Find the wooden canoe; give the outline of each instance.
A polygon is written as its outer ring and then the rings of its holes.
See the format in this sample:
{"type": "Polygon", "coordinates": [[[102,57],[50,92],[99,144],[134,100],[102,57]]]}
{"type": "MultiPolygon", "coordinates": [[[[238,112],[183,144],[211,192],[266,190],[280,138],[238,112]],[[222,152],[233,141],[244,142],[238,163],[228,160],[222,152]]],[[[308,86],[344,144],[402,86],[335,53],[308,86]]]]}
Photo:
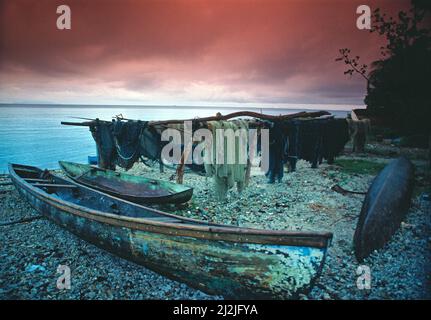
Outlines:
{"type": "Polygon", "coordinates": [[[86,186],[109,194],[129,201],[141,204],[183,203],[189,200],[192,196],[193,192],[193,188],[167,181],[145,178],[147,177],[137,176],[100,168],[94,166],[63,161],[59,161],[60,167],[65,171],[66,175],[76,182],[86,186]]]}
{"type": "Polygon", "coordinates": [[[280,299],[295,298],[301,293],[307,293],[320,273],[333,235],[326,232],[297,232],[260,230],[213,224],[170,214],[129,202],[89,188],[30,166],[9,164],[10,177],[19,192],[37,210],[58,224],[86,240],[117,255],[142,265],[154,271],[207,293],[237,299],[280,299]],[[41,182],[28,179],[37,179],[44,180],[44,187],[37,186],[41,182]]]}

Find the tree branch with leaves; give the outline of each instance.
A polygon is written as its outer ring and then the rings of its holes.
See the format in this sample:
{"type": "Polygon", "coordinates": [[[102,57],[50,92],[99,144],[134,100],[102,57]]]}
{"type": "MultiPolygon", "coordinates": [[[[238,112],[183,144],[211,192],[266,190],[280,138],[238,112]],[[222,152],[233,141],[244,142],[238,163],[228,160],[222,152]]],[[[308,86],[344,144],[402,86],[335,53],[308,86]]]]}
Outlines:
{"type": "Polygon", "coordinates": [[[367,82],[367,86],[368,88],[369,78],[367,75],[367,70],[368,66],[365,64],[360,64],[359,61],[360,57],[358,56],[352,57],[350,56],[351,50],[347,48],[344,48],[339,50],[340,56],[335,59],[335,61],[344,61],[344,62],[348,67],[348,69],[344,71],[344,74],[352,76],[355,72],[356,73],[363,77],[367,82]]]}

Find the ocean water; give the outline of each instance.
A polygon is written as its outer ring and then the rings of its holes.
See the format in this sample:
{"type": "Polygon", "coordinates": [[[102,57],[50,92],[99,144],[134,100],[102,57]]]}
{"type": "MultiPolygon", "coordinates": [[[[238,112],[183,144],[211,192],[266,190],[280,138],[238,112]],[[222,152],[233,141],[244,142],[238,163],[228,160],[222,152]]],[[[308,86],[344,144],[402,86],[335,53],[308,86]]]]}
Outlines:
{"type": "MultiPolygon", "coordinates": [[[[198,117],[212,116],[219,112],[226,114],[231,112],[240,111],[240,109],[224,108],[174,107],[137,107],[111,106],[107,107],[97,106],[36,106],[14,105],[0,105],[0,173],[7,173],[7,163],[17,163],[37,166],[51,169],[58,168],[58,161],[62,160],[86,163],[88,155],[96,155],[95,143],[87,127],[78,127],[61,125],[61,121],[79,122],[84,121],[73,117],[98,118],[109,121],[113,116],[121,114],[126,118],[132,119],[149,120],[188,119],[198,117]]],[[[305,110],[292,109],[266,108],[264,109],[248,109],[253,111],[276,115],[293,113],[305,110]]],[[[345,117],[349,111],[338,111],[329,111],[337,117],[345,117]]]]}

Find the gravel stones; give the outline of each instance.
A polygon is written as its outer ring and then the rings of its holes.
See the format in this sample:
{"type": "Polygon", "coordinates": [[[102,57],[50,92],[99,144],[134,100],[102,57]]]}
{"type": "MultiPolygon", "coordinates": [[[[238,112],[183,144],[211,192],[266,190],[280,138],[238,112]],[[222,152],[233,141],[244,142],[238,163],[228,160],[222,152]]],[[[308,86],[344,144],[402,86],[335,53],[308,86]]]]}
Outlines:
{"type": "MultiPolygon", "coordinates": [[[[186,172],[183,183],[194,187],[194,196],[187,204],[160,206],[165,211],[193,218],[245,227],[276,230],[331,231],[334,236],[322,274],[310,294],[302,295],[301,299],[431,299],[431,249],[431,203],[423,193],[413,197],[413,203],[401,227],[383,249],[373,253],[360,264],[354,258],[352,243],[353,236],[364,195],[342,195],[331,190],[332,185],[337,184],[349,190],[366,191],[374,177],[370,175],[347,174],[335,165],[322,164],[318,169],[311,169],[308,163],[299,161],[296,172],[286,173],[282,183],[268,184],[262,172],[253,169],[250,184],[240,195],[235,190],[229,191],[226,201],[220,202],[216,200],[211,179],[186,172]],[[359,265],[369,266],[371,273],[371,288],[362,290],[357,287],[359,265]]],[[[222,298],[207,295],[184,284],[170,280],[143,267],[117,257],[82,240],[46,219],[40,219],[29,222],[0,227],[0,299],[218,299],[222,298]],[[59,265],[68,265],[71,271],[71,289],[58,290],[56,283],[60,274],[56,272],[59,265]]],[[[8,190],[0,195],[0,222],[14,221],[38,215],[12,186],[1,186],[0,190],[8,190]]],[[[137,163],[129,172],[159,179],[168,179],[174,172],[166,167],[164,173],[160,173],[157,166],[149,168],[137,163]]],[[[388,161],[383,158],[376,161],[388,161]]]]}

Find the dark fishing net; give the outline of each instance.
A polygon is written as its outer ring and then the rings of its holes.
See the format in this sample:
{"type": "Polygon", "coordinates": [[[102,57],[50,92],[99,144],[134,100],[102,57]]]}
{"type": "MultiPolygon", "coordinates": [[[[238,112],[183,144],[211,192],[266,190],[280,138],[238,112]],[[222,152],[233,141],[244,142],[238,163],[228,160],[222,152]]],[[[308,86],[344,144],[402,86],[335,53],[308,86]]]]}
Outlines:
{"type": "Polygon", "coordinates": [[[113,122],[113,138],[115,145],[117,156],[116,163],[121,167],[127,170],[131,168],[135,162],[139,159],[140,153],[140,146],[139,139],[143,128],[147,126],[147,122],[139,121],[129,121],[125,122],[118,120],[113,122]]]}
{"type": "Polygon", "coordinates": [[[97,146],[98,160],[99,166],[103,168],[115,170],[116,154],[115,145],[113,138],[111,129],[112,125],[111,123],[101,122],[96,122],[95,124],[90,126],[90,130],[95,141],[97,146]]]}
{"type": "Polygon", "coordinates": [[[344,119],[330,119],[324,127],[323,136],[323,146],[322,153],[321,157],[327,159],[328,163],[332,164],[336,156],[340,155],[340,152],[344,150],[345,145],[349,140],[349,130],[347,121],[344,119]]]}

